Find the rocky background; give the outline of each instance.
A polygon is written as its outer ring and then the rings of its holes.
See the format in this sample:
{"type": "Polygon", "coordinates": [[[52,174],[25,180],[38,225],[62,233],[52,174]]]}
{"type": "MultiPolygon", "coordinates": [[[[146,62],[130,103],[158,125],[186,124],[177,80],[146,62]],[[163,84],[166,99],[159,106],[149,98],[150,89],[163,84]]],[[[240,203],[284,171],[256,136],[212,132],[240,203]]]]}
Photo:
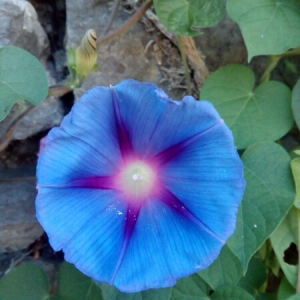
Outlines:
{"type": "MultiPolygon", "coordinates": [[[[92,73],[81,88],[60,98],[50,97],[19,120],[15,129],[8,147],[0,152],[0,277],[10,268],[21,261],[40,257],[54,260],[61,259],[61,255],[54,253],[48,245],[42,229],[36,220],[34,204],[36,192],[35,185],[35,171],[40,139],[47,134],[49,129],[60,124],[63,117],[70,109],[74,101],[88,89],[96,85],[113,85],[127,78],[153,82],[160,86],[174,99],[181,99],[186,92],[184,70],[176,44],[176,40],[172,34],[163,30],[150,9],[143,19],[125,34],[101,46],[99,50],[98,69],[92,73]]],[[[113,1],[96,0],[0,0],[0,46],[14,45],[25,49],[37,57],[45,67],[50,85],[61,83],[69,78],[66,63],[66,50],[69,46],[77,47],[86,31],[91,28],[96,29],[99,38],[104,35],[103,31],[111,17],[113,1]]],[[[198,66],[195,62],[190,64],[193,81],[193,96],[198,97],[201,82],[197,82],[196,74],[200,72],[204,78],[222,66],[232,63],[240,63],[247,64],[247,52],[239,29],[235,23],[225,16],[221,23],[211,28],[204,29],[204,34],[194,39],[198,58],[202,64],[198,66]]],[[[136,11],[138,4],[133,0],[123,0],[110,30],[120,27],[136,11]]],[[[6,119],[0,123],[0,142],[13,122],[18,119],[18,111],[14,108],[6,119]]],[[[258,57],[250,63],[258,76],[263,73],[266,57],[258,57]]],[[[272,75],[288,84],[293,84],[293,76],[282,72],[283,66],[272,75]]]]}

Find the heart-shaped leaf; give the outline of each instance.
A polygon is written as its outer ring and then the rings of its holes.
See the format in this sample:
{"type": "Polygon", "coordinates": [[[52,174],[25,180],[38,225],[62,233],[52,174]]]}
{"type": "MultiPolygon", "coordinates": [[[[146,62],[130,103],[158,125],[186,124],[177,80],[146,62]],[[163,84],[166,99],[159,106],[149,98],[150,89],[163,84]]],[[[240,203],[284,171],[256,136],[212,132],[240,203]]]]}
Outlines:
{"type": "Polygon", "coordinates": [[[300,294],[296,294],[292,296],[287,299],[288,300],[300,300],[300,294]]]}
{"type": "Polygon", "coordinates": [[[267,278],[266,266],[264,264],[261,260],[254,257],[252,257],[249,263],[246,274],[242,277],[238,283],[238,286],[242,288],[256,298],[258,297],[261,286],[266,282],[267,278]]]}
{"type": "Polygon", "coordinates": [[[249,62],[253,56],[258,55],[281,54],[291,48],[300,47],[300,0],[295,0],[227,0],[227,9],[228,15],[240,26],[248,51],[249,62]]]}
{"type": "Polygon", "coordinates": [[[58,277],[58,296],[60,299],[75,300],[102,300],[102,294],[101,290],[97,284],[89,277],[88,277],[76,269],[74,265],[65,262],[61,265],[58,277]]]}
{"type": "Polygon", "coordinates": [[[285,300],[294,295],[295,293],[296,295],[296,290],[289,282],[286,278],[285,276],[281,281],[278,291],[277,298],[279,300],[285,300]]]}
{"type": "Polygon", "coordinates": [[[255,77],[251,69],[242,65],[229,65],[220,69],[214,73],[207,79],[202,88],[200,98],[212,102],[222,117],[233,132],[236,146],[240,149],[244,149],[253,144],[265,140],[274,141],[280,138],[288,132],[294,123],[291,107],[291,93],[288,87],[282,83],[274,81],[265,82],[254,90],[255,77]]]}
{"type": "Polygon", "coordinates": [[[229,239],[227,243],[232,252],[238,257],[242,264],[244,272],[247,270],[248,263],[252,255],[257,251],[278,225],[284,217],[293,203],[295,195],[294,185],[290,167],[290,158],[288,154],[282,147],[275,143],[271,142],[262,142],[251,146],[245,152],[242,157],[245,171],[245,177],[247,184],[243,200],[238,212],[236,229],[233,235],[229,239]]]}
{"type": "Polygon", "coordinates": [[[298,129],[300,129],[300,79],[299,79],[293,89],[292,94],[292,107],[293,113],[298,129]]]}
{"type": "Polygon", "coordinates": [[[208,295],[210,291],[210,289],[208,285],[204,282],[198,274],[194,274],[187,277],[181,278],[173,288],[172,291],[171,300],[209,300],[208,295]]]}
{"type": "Polygon", "coordinates": [[[235,299],[244,300],[255,300],[251,295],[241,288],[236,286],[223,286],[215,291],[211,296],[210,299],[213,300],[231,300],[235,299]]]}
{"type": "Polygon", "coordinates": [[[285,257],[291,258],[292,248],[290,247],[294,247],[295,252],[297,251],[298,239],[298,219],[300,215],[298,217],[298,210],[294,207],[292,207],[288,214],[271,236],[271,242],[279,262],[282,269],[287,279],[294,288],[297,284],[298,270],[298,263],[297,258],[295,262],[290,261],[286,261],[285,257]]]}
{"type": "Polygon", "coordinates": [[[9,112],[12,106],[19,100],[25,100],[34,105],[38,105],[46,98],[48,91],[48,83],[44,68],[36,58],[26,51],[16,47],[11,46],[7,47],[0,48],[0,121],[4,119],[9,112]]]}
{"type": "Polygon", "coordinates": [[[300,157],[297,157],[291,161],[291,167],[294,179],[296,190],[296,195],[294,203],[295,207],[298,207],[296,208],[300,209],[300,157]]]}
{"type": "Polygon", "coordinates": [[[177,34],[187,36],[195,36],[200,34],[200,28],[212,26],[216,24],[221,20],[225,10],[225,2],[222,0],[188,0],[190,1],[182,0],[154,0],[154,6],[157,14],[161,22],[169,29],[177,34]]]}
{"type": "Polygon", "coordinates": [[[49,291],[49,282],[48,277],[44,270],[40,267],[36,265],[32,264],[24,264],[13,269],[5,276],[0,280],[0,298],[3,300],[22,300],[26,299],[35,300],[46,300],[50,298],[49,291]]]}
{"type": "Polygon", "coordinates": [[[153,300],[151,299],[160,300],[170,300],[171,296],[172,288],[152,289],[147,290],[145,291],[134,293],[125,293],[120,291],[113,286],[106,284],[99,284],[102,290],[103,299],[106,300],[153,300]]]}
{"type": "Polygon", "coordinates": [[[206,281],[212,288],[214,290],[225,285],[235,285],[242,276],[242,270],[241,265],[238,259],[232,252],[227,245],[225,245],[217,259],[214,261],[212,265],[207,268],[202,270],[198,273],[202,279],[206,281]]]}

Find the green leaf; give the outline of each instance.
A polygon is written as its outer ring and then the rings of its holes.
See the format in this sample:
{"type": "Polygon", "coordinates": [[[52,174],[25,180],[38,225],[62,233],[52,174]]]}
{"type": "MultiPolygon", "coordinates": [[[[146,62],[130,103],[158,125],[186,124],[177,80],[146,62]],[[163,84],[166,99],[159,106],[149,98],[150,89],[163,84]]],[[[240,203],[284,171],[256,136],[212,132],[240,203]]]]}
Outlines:
{"type": "Polygon", "coordinates": [[[256,298],[258,295],[258,291],[262,285],[266,282],[267,278],[267,275],[265,266],[262,262],[262,261],[256,258],[252,257],[252,258],[249,263],[247,271],[244,277],[242,277],[238,283],[238,286],[242,288],[256,298]]]}
{"type": "Polygon", "coordinates": [[[282,269],[287,279],[292,286],[296,287],[297,282],[297,278],[298,266],[288,263],[284,261],[285,252],[290,246],[293,243],[298,246],[298,240],[297,209],[294,207],[292,207],[288,214],[279,226],[273,233],[271,236],[271,242],[279,262],[282,269]]]}
{"type": "Polygon", "coordinates": [[[228,65],[215,72],[207,79],[202,88],[200,98],[209,101],[213,104],[232,131],[235,139],[235,143],[238,149],[244,149],[253,144],[265,140],[274,141],[280,138],[290,130],[294,122],[291,107],[291,93],[288,87],[282,83],[274,81],[265,82],[253,91],[255,78],[251,69],[242,65],[228,65]]]}
{"type": "Polygon", "coordinates": [[[169,300],[171,296],[171,294],[172,288],[152,289],[141,292],[135,293],[124,293],[120,291],[113,286],[106,284],[98,284],[101,286],[103,298],[105,300],[169,300]]]}
{"type": "Polygon", "coordinates": [[[286,278],[287,277],[284,277],[281,282],[278,291],[278,296],[277,300],[285,300],[292,296],[296,293],[296,289],[290,284],[286,278]]]}
{"type": "Polygon", "coordinates": [[[172,290],[172,288],[164,288],[160,289],[152,289],[141,292],[140,291],[141,296],[141,300],[166,300],[170,299],[172,290]]]}
{"type": "Polygon", "coordinates": [[[296,294],[292,296],[287,299],[288,300],[300,300],[300,294],[296,294]]]}
{"type": "Polygon", "coordinates": [[[237,22],[242,32],[248,51],[249,62],[253,56],[258,55],[281,54],[292,48],[298,47],[300,44],[300,0],[295,0],[227,0],[227,11],[229,16],[236,22],[237,22]]]}
{"type": "Polygon", "coordinates": [[[227,245],[225,245],[217,259],[214,261],[212,265],[205,269],[198,272],[201,278],[207,282],[212,288],[214,290],[224,285],[235,285],[242,276],[242,270],[241,265],[238,259],[232,252],[227,245]]]}
{"type": "Polygon", "coordinates": [[[61,266],[59,271],[58,278],[58,295],[60,299],[65,300],[99,300],[103,299],[101,290],[95,282],[91,278],[86,276],[76,269],[74,265],[64,262],[61,266]]]}
{"type": "Polygon", "coordinates": [[[293,175],[296,188],[296,195],[295,199],[294,204],[299,210],[300,208],[300,157],[296,158],[291,161],[291,167],[293,175]]]}
{"type": "Polygon", "coordinates": [[[75,55],[75,51],[71,46],[68,50],[68,58],[67,56],[68,63],[67,61],[68,66],[71,76],[72,79],[71,80],[72,83],[75,82],[76,78],[76,72],[75,67],[76,69],[75,55]]]}
{"type": "Polygon", "coordinates": [[[299,79],[293,89],[292,94],[292,109],[293,113],[298,129],[300,129],[300,79],[299,79]]]}
{"type": "Polygon", "coordinates": [[[218,289],[212,294],[210,299],[221,300],[221,299],[224,300],[255,300],[251,295],[241,288],[236,286],[224,286],[218,289]]]}
{"type": "Polygon", "coordinates": [[[0,298],[3,300],[45,300],[49,299],[49,282],[48,277],[44,270],[40,267],[36,265],[32,264],[24,264],[13,269],[5,276],[0,280],[0,298]]]}
{"type": "Polygon", "coordinates": [[[229,239],[227,243],[232,252],[238,257],[242,264],[244,272],[246,271],[249,260],[253,254],[257,251],[278,225],[284,217],[293,203],[295,195],[293,180],[290,168],[290,159],[288,154],[282,147],[275,143],[271,142],[262,142],[251,146],[245,152],[242,157],[245,171],[245,177],[247,184],[244,196],[238,212],[236,229],[233,235],[229,239]]]}
{"type": "Polygon", "coordinates": [[[48,91],[48,83],[44,68],[37,59],[25,50],[15,47],[9,46],[11,47],[4,47],[0,49],[0,121],[4,119],[9,112],[12,106],[19,100],[25,100],[34,105],[38,105],[46,98],[48,91]]]}
{"type": "Polygon", "coordinates": [[[161,22],[170,30],[180,35],[189,36],[195,36],[200,34],[200,28],[209,27],[215,25],[222,19],[225,9],[225,4],[224,0],[190,0],[188,1],[184,0],[154,0],[154,6],[157,14],[161,22]]]}
{"type": "Polygon", "coordinates": [[[274,293],[259,293],[256,299],[259,300],[278,300],[277,297],[278,296],[274,293]]]}
{"type": "Polygon", "coordinates": [[[171,296],[171,300],[208,300],[209,298],[207,295],[209,294],[210,290],[209,286],[204,282],[198,274],[193,274],[188,277],[182,278],[178,280],[177,284],[173,287],[171,296]]]}
{"type": "Polygon", "coordinates": [[[298,147],[293,148],[289,153],[291,159],[298,158],[300,155],[300,146],[296,146],[298,147]]]}
{"type": "Polygon", "coordinates": [[[295,63],[291,61],[287,58],[286,58],[282,61],[284,61],[285,68],[290,72],[295,74],[300,75],[300,72],[298,71],[296,63],[295,63]]]}

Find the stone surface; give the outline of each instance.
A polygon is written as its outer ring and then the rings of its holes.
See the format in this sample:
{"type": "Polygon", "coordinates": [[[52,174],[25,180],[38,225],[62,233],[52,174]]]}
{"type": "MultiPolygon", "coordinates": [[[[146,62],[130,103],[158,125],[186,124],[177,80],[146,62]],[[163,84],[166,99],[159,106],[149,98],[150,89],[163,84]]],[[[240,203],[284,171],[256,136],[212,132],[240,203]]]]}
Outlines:
{"type": "Polygon", "coordinates": [[[43,57],[44,58],[49,55],[49,42],[47,37],[37,18],[36,12],[32,5],[28,1],[22,0],[0,0],[0,18],[1,22],[0,31],[0,47],[5,46],[12,45],[20,47],[26,50],[39,58],[43,57]]]}
{"type": "Polygon", "coordinates": [[[20,140],[31,136],[37,133],[51,128],[55,126],[59,126],[62,120],[64,113],[63,109],[62,104],[57,97],[51,97],[47,98],[41,105],[35,107],[30,111],[18,122],[15,130],[13,134],[12,139],[16,139],[20,140]]]}
{"type": "Polygon", "coordinates": [[[36,239],[42,235],[43,230],[36,220],[34,202],[36,194],[35,171],[35,164],[31,165],[25,165],[14,168],[7,169],[1,168],[0,173],[0,252],[5,252],[18,250],[26,248],[36,239]]]}

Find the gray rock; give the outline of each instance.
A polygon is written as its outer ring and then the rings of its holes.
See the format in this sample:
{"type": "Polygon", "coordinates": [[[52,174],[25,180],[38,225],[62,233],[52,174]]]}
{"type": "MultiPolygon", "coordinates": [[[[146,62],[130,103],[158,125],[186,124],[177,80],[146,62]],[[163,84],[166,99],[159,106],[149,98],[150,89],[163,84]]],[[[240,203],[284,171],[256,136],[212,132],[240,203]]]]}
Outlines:
{"type": "Polygon", "coordinates": [[[18,122],[15,130],[12,136],[12,140],[21,140],[33,135],[39,132],[46,130],[55,126],[59,126],[62,120],[63,116],[63,108],[58,98],[53,96],[48,98],[40,105],[35,107],[30,111],[18,122]]]}
{"type": "Polygon", "coordinates": [[[5,252],[18,250],[26,248],[43,234],[43,230],[37,221],[35,215],[35,210],[34,201],[36,196],[35,177],[35,165],[31,165],[29,166],[23,166],[13,169],[0,169],[0,233],[0,252],[5,252]]]}
{"type": "Polygon", "coordinates": [[[0,31],[0,47],[11,45],[17,46],[26,50],[35,56],[39,58],[47,56],[49,53],[49,42],[47,37],[37,18],[37,14],[33,7],[28,1],[22,0],[0,0],[0,18],[1,22],[0,31]]]}

